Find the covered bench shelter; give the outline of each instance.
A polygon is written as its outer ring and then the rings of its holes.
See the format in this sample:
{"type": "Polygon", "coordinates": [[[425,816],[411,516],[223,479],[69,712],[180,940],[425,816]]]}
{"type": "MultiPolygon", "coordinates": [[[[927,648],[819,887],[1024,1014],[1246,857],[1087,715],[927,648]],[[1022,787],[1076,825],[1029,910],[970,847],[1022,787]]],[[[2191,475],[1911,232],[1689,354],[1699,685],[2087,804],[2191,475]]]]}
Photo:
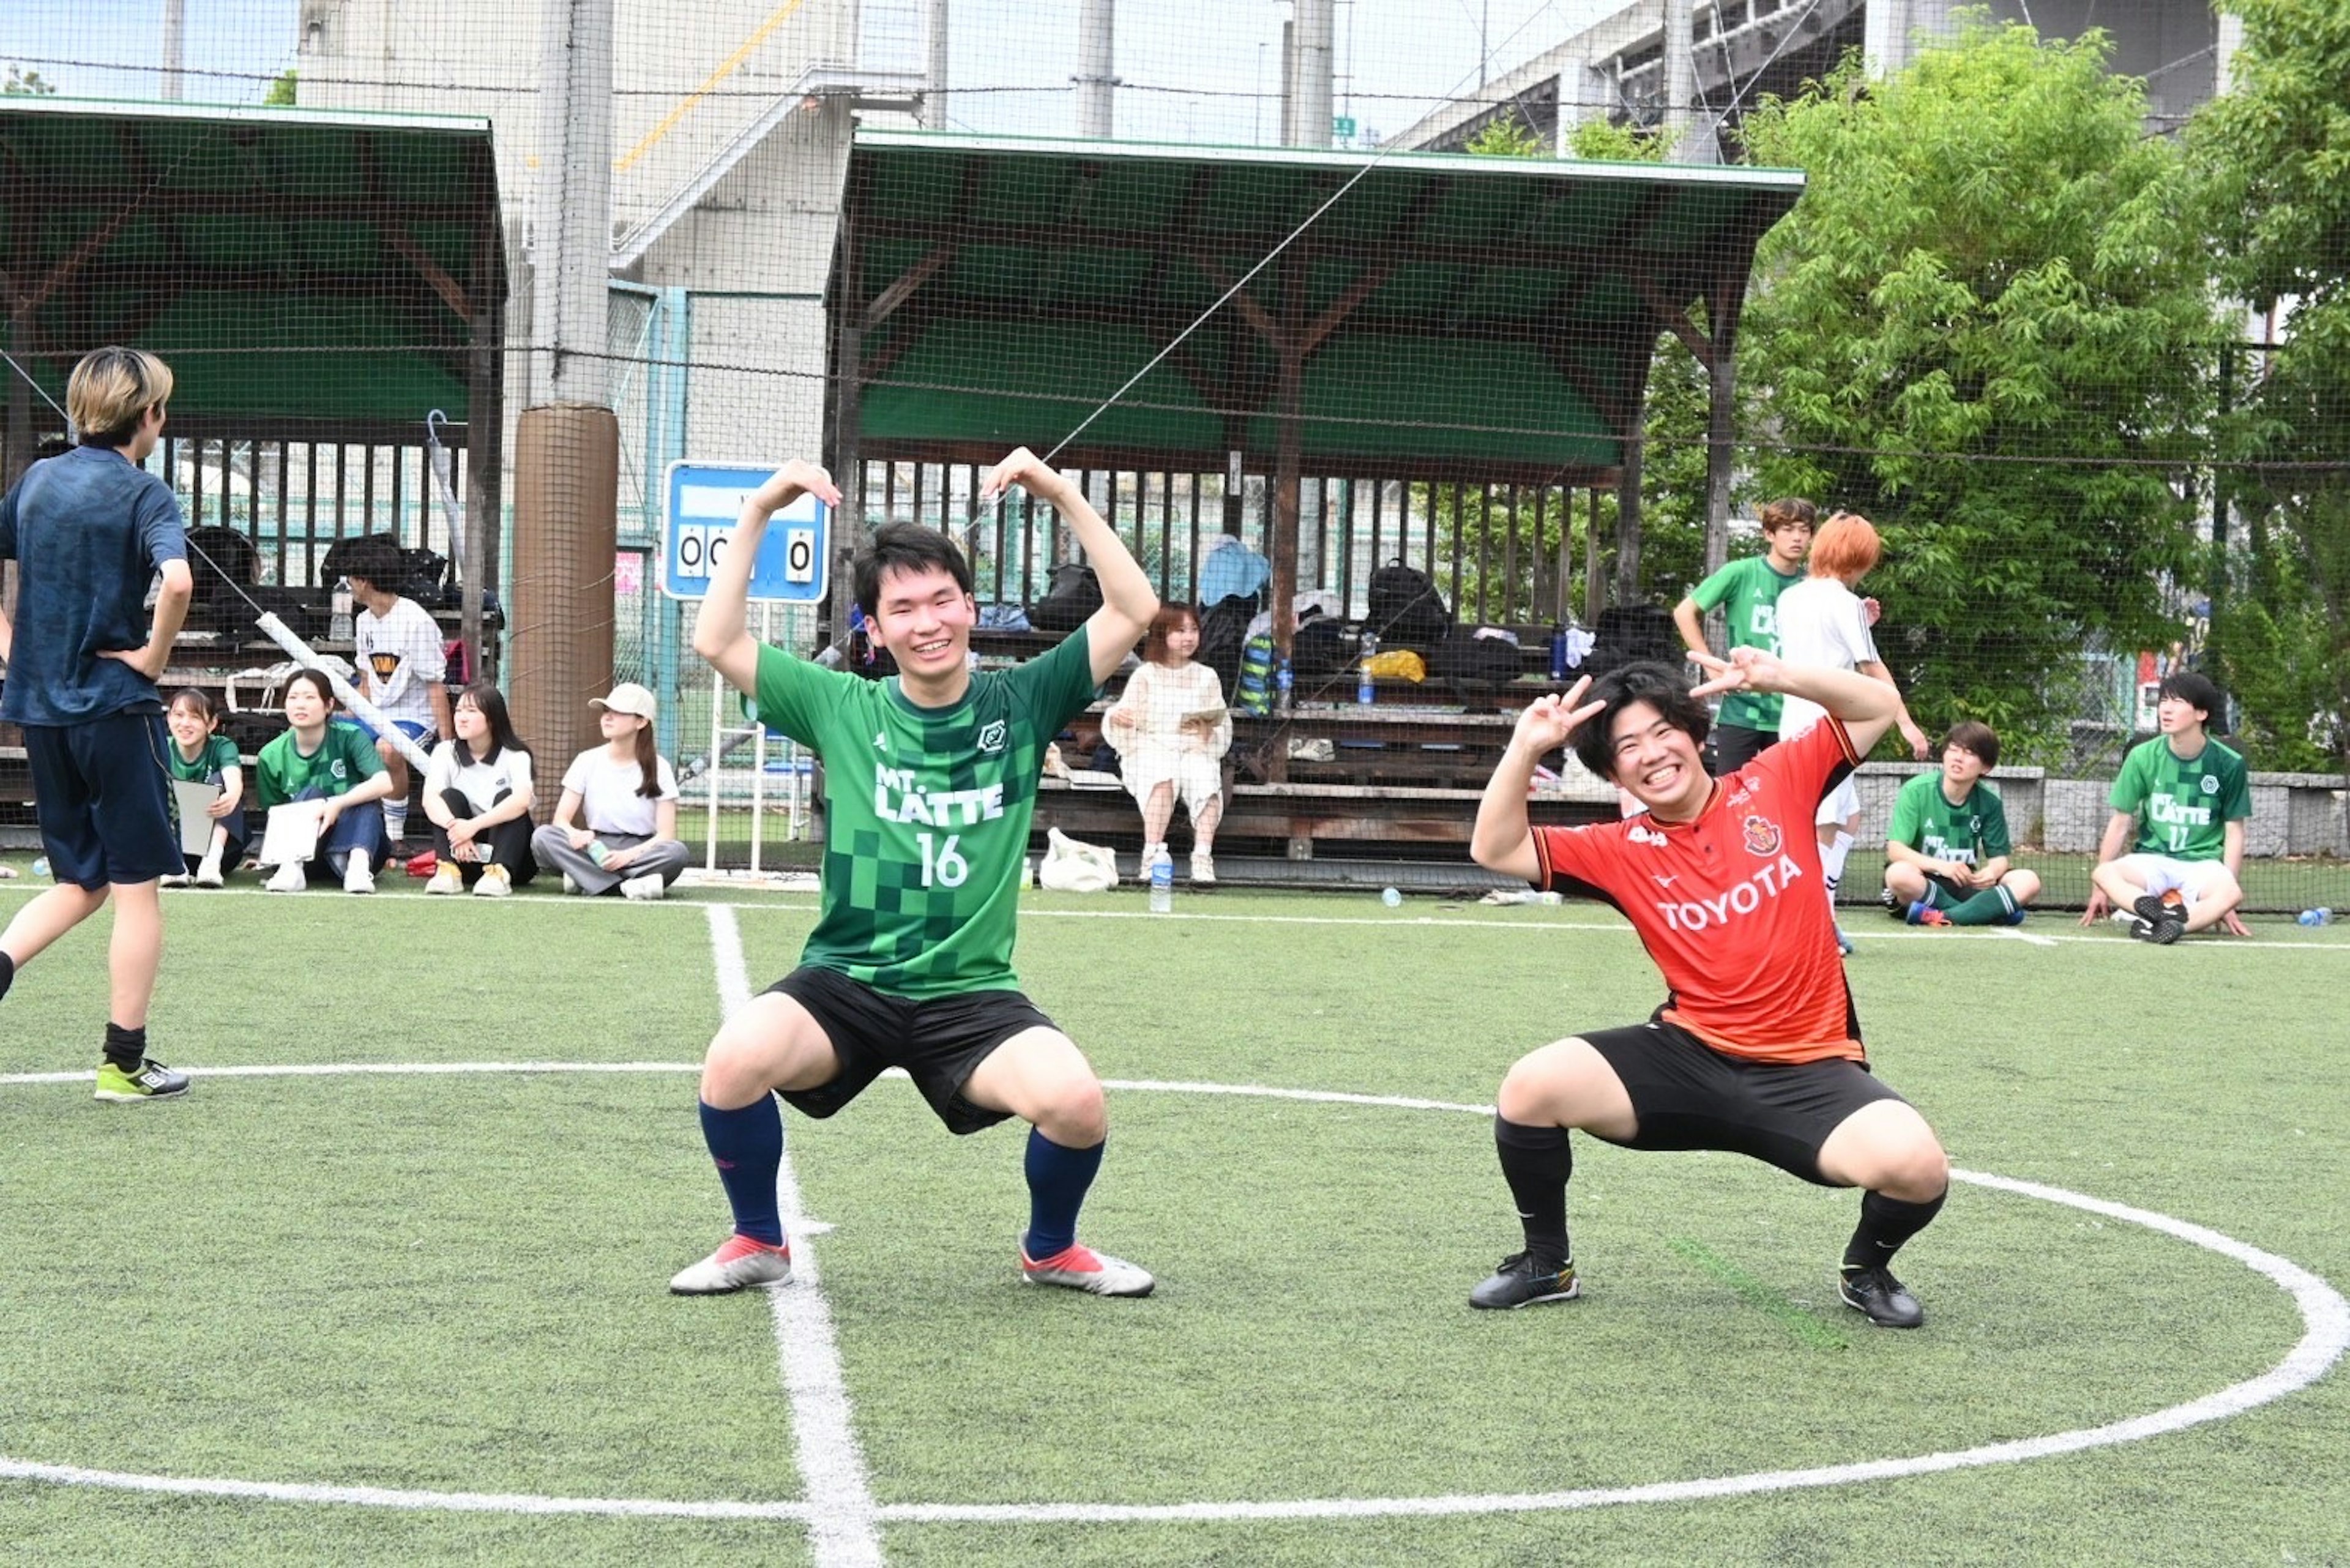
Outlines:
{"type": "Polygon", "coordinates": [[[1308,473],[1617,490],[1620,545],[1637,554],[1642,406],[1657,338],[1674,332],[1708,369],[1713,399],[1710,483],[1714,557],[1727,545],[1733,343],[1755,244],[1801,194],[1800,172],[1738,168],[983,137],[860,130],[853,147],[827,306],[832,342],[828,451],[853,519],[868,515],[860,487],[868,461],[990,462],[1016,443],[1045,452],[1076,431],[1055,461],[1065,467],[1266,472],[1272,479],[1274,602],[1296,590],[1300,478],[1308,473]],[[1113,407],[1083,422],[1140,372],[1113,407]]]}
{"type": "Polygon", "coordinates": [[[5,310],[5,347],[23,372],[4,366],[5,478],[19,474],[40,438],[62,433],[66,378],[80,355],[108,342],[151,348],[172,365],[175,381],[161,462],[196,526],[228,525],[255,541],[262,566],[281,584],[318,583],[317,560],[336,539],[416,517],[408,543],[459,555],[434,527],[441,510],[425,455],[427,411],[442,410],[464,516],[462,634],[477,664],[484,649],[481,587],[495,581],[500,516],[501,343],[507,284],[490,126],[484,119],[0,96],[0,307],[5,310]]]}

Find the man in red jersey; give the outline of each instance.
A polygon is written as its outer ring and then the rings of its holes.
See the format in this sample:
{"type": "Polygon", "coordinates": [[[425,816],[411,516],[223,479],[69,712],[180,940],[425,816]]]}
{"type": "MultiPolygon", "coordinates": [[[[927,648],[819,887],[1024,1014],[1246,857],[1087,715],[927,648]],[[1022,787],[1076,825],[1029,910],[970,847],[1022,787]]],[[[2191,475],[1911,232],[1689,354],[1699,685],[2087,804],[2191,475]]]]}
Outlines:
{"type": "Polygon", "coordinates": [[[1918,1327],[1923,1310],[1887,1268],[1895,1251],[1936,1216],[1948,1188],[1948,1158],[1923,1116],[1869,1073],[1853,1001],[1835,951],[1813,821],[1817,805],[1864,757],[1902,711],[1893,689],[1854,672],[1786,665],[1762,649],[1738,648],[1728,661],[1690,655],[1712,678],[1691,691],[1665,666],[1637,663],[1528,706],[1481,802],[1471,854],[1484,867],[1609,902],[1629,920],[1669,983],[1669,997],[1648,1023],[1579,1034],[1540,1048],[1514,1064],[1497,1096],[1496,1144],[1526,1243],[1471,1294],[1472,1307],[1504,1310],[1579,1294],[1564,1216],[1572,1127],[1638,1149],[1719,1149],[1746,1154],[1823,1186],[1864,1188],[1859,1223],[1842,1259],[1840,1299],[1880,1326],[1918,1327]],[[1709,722],[1703,697],[1727,691],[1775,693],[1815,701],[1828,717],[1717,781],[1699,760],[1709,722]],[[1570,742],[1591,772],[1614,781],[1648,809],[1641,816],[1579,828],[1530,828],[1524,803],[1536,760],[1570,742]]]}

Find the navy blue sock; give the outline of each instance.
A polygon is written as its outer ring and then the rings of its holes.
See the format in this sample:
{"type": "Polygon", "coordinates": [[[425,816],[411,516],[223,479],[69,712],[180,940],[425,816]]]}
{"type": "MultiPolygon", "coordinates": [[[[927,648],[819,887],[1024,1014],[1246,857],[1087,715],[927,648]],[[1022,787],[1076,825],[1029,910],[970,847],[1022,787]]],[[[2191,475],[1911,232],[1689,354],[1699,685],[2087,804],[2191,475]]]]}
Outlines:
{"type": "Polygon", "coordinates": [[[1075,1243],[1077,1213],[1100,1165],[1106,1145],[1100,1142],[1083,1149],[1068,1148],[1051,1140],[1033,1127],[1025,1149],[1024,1172],[1031,1194],[1031,1222],[1022,1244],[1029,1259],[1042,1262],[1075,1243]]]}
{"type": "Polygon", "coordinates": [[[773,1095],[764,1095],[747,1107],[724,1111],[702,1102],[698,1106],[704,1137],[730,1202],[737,1232],[772,1246],[784,1246],[785,1237],[776,1200],[776,1179],[783,1153],[783,1128],[779,1107],[773,1095]]]}

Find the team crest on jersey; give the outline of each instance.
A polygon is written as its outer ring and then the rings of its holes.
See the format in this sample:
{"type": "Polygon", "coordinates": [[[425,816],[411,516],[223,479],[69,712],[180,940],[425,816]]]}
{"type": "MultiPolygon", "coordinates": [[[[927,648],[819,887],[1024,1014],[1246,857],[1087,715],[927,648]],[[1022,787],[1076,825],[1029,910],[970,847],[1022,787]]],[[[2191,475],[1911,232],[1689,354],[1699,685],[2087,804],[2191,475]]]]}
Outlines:
{"type": "Polygon", "coordinates": [[[1776,856],[1782,847],[1781,831],[1776,824],[1761,815],[1750,815],[1743,819],[1742,829],[1744,846],[1752,854],[1759,857],[1776,856]]]}
{"type": "Polygon", "coordinates": [[[2209,794],[2216,794],[2219,787],[2219,781],[2216,775],[2207,774],[2202,776],[2200,783],[2202,793],[2209,794]]]}
{"type": "Polygon", "coordinates": [[[981,753],[991,754],[1002,753],[1006,743],[1007,727],[1005,722],[998,720],[986,724],[979,732],[976,742],[977,748],[981,753]]]}
{"type": "Polygon", "coordinates": [[[331,763],[329,770],[330,776],[337,781],[341,781],[347,778],[346,765],[344,762],[338,759],[331,763]]]}
{"type": "Polygon", "coordinates": [[[1670,842],[1661,831],[1644,826],[1636,826],[1627,834],[1628,840],[1633,843],[1662,846],[1670,842]]]}
{"type": "Polygon", "coordinates": [[[1982,831],[1983,822],[1980,815],[1970,816],[1968,826],[1970,836],[1980,836],[1982,831]]]}

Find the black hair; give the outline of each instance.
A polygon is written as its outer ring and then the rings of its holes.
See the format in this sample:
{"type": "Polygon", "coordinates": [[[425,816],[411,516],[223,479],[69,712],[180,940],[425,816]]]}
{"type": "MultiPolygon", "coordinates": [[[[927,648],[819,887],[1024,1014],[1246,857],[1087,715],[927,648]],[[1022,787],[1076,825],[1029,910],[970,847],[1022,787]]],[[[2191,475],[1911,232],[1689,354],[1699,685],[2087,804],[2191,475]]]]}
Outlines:
{"type": "Polygon", "coordinates": [[[1577,757],[1596,777],[1615,781],[1613,724],[1624,710],[1637,703],[1648,703],[1670,725],[1684,732],[1700,750],[1711,729],[1711,717],[1704,703],[1692,696],[1679,672],[1660,663],[1645,661],[1627,664],[1599,678],[1585,693],[1580,706],[1596,701],[1604,704],[1601,711],[1578,729],[1572,742],[1577,757]]]}
{"type": "Polygon", "coordinates": [[[488,750],[476,757],[468,743],[452,734],[452,739],[463,755],[483,763],[494,762],[502,753],[509,751],[530,756],[529,748],[521,741],[514,726],[505,700],[494,683],[485,681],[471,685],[459,693],[459,701],[471,701],[488,726],[488,750]]]}
{"type": "Polygon", "coordinates": [[[1990,726],[1978,721],[1962,721],[1952,725],[1943,739],[1941,750],[1956,745],[1970,752],[1981,760],[1987,770],[1997,767],[2000,742],[1996,732],[1990,726]]]}
{"type": "Polygon", "coordinates": [[[969,564],[962,551],[943,533],[920,524],[894,522],[876,528],[852,563],[855,602],[868,618],[874,616],[883,579],[892,573],[919,575],[934,568],[947,571],[964,596],[973,595],[974,586],[969,564]]]}
{"type": "Polygon", "coordinates": [[[333,690],[330,678],[325,670],[317,667],[307,666],[296,670],[287,679],[280,694],[280,702],[296,682],[311,684],[326,707],[330,717],[340,703],[333,690]]]}
{"type": "Polygon", "coordinates": [[[2224,699],[2216,684],[2199,671],[2173,670],[2160,684],[2158,695],[2164,698],[2175,698],[2202,711],[2205,714],[2204,726],[2208,731],[2218,732],[2223,728],[2225,716],[2224,699]]]}
{"type": "Polygon", "coordinates": [[[347,541],[331,557],[334,570],[344,577],[367,581],[375,591],[399,594],[408,573],[401,552],[390,535],[369,535],[347,541]]]}

